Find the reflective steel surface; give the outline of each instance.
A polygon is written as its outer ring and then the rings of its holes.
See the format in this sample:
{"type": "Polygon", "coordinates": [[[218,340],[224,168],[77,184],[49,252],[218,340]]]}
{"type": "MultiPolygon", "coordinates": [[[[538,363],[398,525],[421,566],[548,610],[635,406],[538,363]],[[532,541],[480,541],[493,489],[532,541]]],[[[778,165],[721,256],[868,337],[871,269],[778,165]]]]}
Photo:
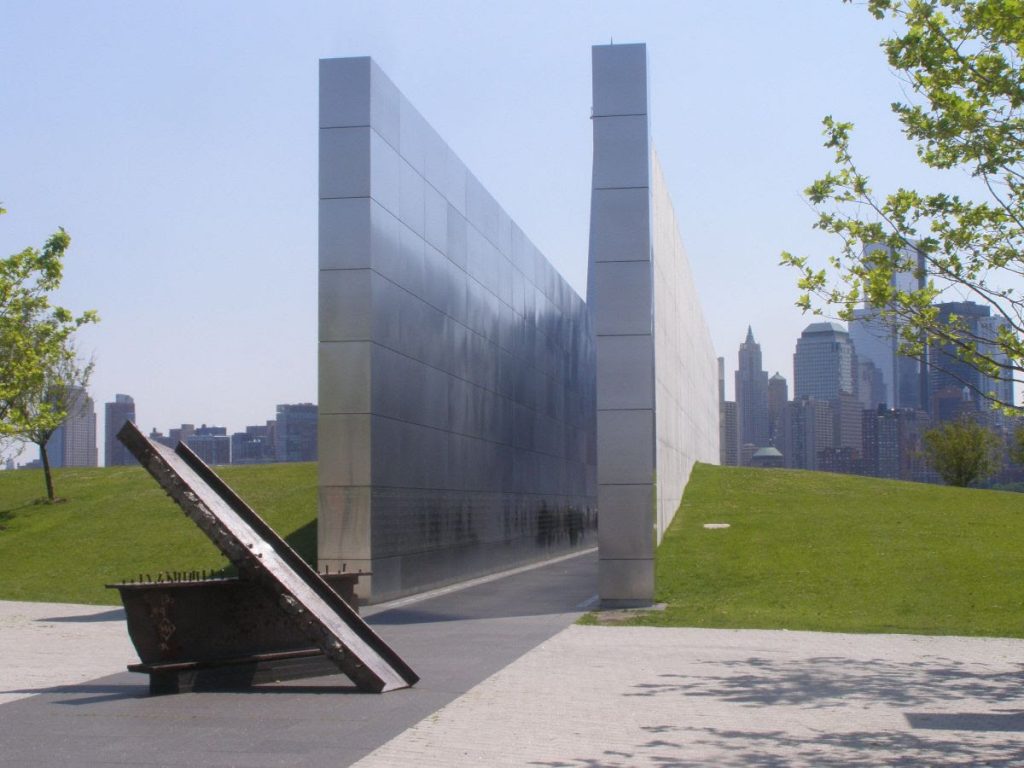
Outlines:
{"type": "Polygon", "coordinates": [[[362,595],[376,601],[547,556],[592,542],[596,532],[595,349],[587,307],[427,122],[369,58],[321,61],[319,428],[320,464],[319,558],[321,566],[374,571],[362,595]]]}
{"type": "Polygon", "coordinates": [[[587,301],[593,318],[597,349],[598,500],[601,511],[599,593],[605,604],[644,604],[654,599],[654,550],[676,511],[694,462],[718,462],[718,410],[715,356],[681,240],[673,208],[649,135],[646,46],[640,44],[593,47],[593,105],[594,157],[587,301]]]}

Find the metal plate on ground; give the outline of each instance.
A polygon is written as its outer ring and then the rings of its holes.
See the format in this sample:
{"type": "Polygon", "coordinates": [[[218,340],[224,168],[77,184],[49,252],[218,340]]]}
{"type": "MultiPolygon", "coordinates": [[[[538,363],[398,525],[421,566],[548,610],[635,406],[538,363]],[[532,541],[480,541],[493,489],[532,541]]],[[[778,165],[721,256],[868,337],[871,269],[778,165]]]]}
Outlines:
{"type": "Polygon", "coordinates": [[[251,509],[200,459],[181,442],[174,450],[148,440],[132,422],[127,422],[117,436],[169,495],[243,574],[276,594],[280,606],[306,635],[363,691],[382,692],[415,685],[419,677],[306,562],[251,509]]]}

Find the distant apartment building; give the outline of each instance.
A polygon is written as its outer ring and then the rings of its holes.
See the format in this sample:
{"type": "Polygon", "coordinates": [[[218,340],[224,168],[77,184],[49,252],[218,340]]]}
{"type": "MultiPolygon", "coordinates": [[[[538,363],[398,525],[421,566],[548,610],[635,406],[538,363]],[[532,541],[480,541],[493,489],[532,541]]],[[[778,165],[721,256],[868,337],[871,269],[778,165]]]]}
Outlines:
{"type": "Polygon", "coordinates": [[[126,422],[135,422],[136,416],[134,400],[131,396],[124,394],[116,394],[114,401],[105,403],[104,456],[105,466],[120,466],[136,464],[134,457],[116,437],[118,432],[126,422]]]}
{"type": "Polygon", "coordinates": [[[247,426],[244,432],[238,432],[231,435],[231,463],[236,464],[248,464],[267,463],[275,461],[275,443],[274,438],[276,425],[276,421],[270,420],[264,425],[247,426]]]}
{"type": "Polygon", "coordinates": [[[183,441],[195,454],[207,464],[212,465],[221,465],[231,463],[231,441],[225,427],[208,426],[204,424],[198,428],[195,428],[183,441]]]}
{"type": "Polygon", "coordinates": [[[276,462],[316,461],[317,457],[317,405],[309,403],[283,404],[277,406],[274,433],[276,462]]]}
{"type": "Polygon", "coordinates": [[[295,461],[315,461],[317,457],[317,405],[309,403],[295,404],[279,404],[276,409],[277,419],[268,421],[263,425],[247,426],[244,431],[229,435],[224,427],[188,424],[170,429],[166,435],[154,428],[149,435],[151,440],[173,448],[181,441],[208,464],[248,464],[295,461]]]}
{"type": "Polygon", "coordinates": [[[48,460],[51,467],[96,467],[98,463],[96,416],[94,402],[83,387],[71,387],[69,394],[67,417],[52,435],[46,446],[48,460]]]}
{"type": "Polygon", "coordinates": [[[183,424],[179,427],[169,429],[166,435],[154,428],[149,435],[150,440],[174,449],[178,443],[185,440],[194,433],[195,429],[194,424],[183,424]]]}
{"type": "Polygon", "coordinates": [[[179,442],[185,441],[189,437],[195,432],[195,426],[192,424],[183,424],[179,427],[169,429],[166,435],[154,428],[149,435],[150,440],[161,444],[171,448],[175,448],[179,442]]]}

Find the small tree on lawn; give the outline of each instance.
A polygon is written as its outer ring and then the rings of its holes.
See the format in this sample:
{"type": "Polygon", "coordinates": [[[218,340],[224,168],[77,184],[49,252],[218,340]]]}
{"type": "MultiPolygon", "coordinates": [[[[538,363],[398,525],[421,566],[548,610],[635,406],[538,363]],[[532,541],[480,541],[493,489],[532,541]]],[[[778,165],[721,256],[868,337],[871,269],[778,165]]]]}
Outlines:
{"type": "MultiPolygon", "coordinates": [[[[63,259],[71,238],[60,228],[41,249],[29,247],[18,253],[0,260],[0,441],[31,442],[43,448],[56,429],[67,417],[74,387],[85,387],[93,364],[79,364],[73,342],[73,334],[80,326],[98,321],[95,311],[87,311],[76,317],[68,309],[50,304],[50,295],[60,287],[63,274],[63,259]]],[[[41,457],[44,464],[48,495],[51,502],[54,497],[47,455],[43,449],[41,457]]]]}
{"type": "Polygon", "coordinates": [[[925,433],[923,437],[925,457],[930,466],[937,471],[947,485],[964,487],[995,474],[1000,469],[1002,445],[997,435],[991,430],[966,417],[945,423],[925,433]]]}
{"type": "Polygon", "coordinates": [[[12,403],[9,418],[18,440],[36,445],[39,449],[43,467],[48,501],[53,503],[56,499],[47,446],[54,433],[74,410],[80,407],[93,366],[92,361],[84,365],[79,363],[73,347],[69,346],[47,361],[40,388],[25,391],[12,403]]]}

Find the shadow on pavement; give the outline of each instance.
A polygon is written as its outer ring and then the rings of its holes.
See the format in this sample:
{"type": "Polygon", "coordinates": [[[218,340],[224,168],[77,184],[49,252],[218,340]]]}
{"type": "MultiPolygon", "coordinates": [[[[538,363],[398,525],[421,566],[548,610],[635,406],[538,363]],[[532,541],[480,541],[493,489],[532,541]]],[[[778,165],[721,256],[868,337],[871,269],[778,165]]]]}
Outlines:
{"type": "Polygon", "coordinates": [[[39,622],[62,623],[94,623],[112,621],[122,621],[126,618],[123,608],[115,608],[104,612],[95,614],[50,617],[35,619],[39,622]]]}
{"type": "Polygon", "coordinates": [[[145,683],[121,685],[111,684],[83,683],[78,685],[70,684],[32,689],[24,689],[6,692],[24,694],[72,694],[74,698],[55,699],[54,703],[70,705],[82,705],[133,698],[143,698],[148,696],[148,687],[145,683]]]}

